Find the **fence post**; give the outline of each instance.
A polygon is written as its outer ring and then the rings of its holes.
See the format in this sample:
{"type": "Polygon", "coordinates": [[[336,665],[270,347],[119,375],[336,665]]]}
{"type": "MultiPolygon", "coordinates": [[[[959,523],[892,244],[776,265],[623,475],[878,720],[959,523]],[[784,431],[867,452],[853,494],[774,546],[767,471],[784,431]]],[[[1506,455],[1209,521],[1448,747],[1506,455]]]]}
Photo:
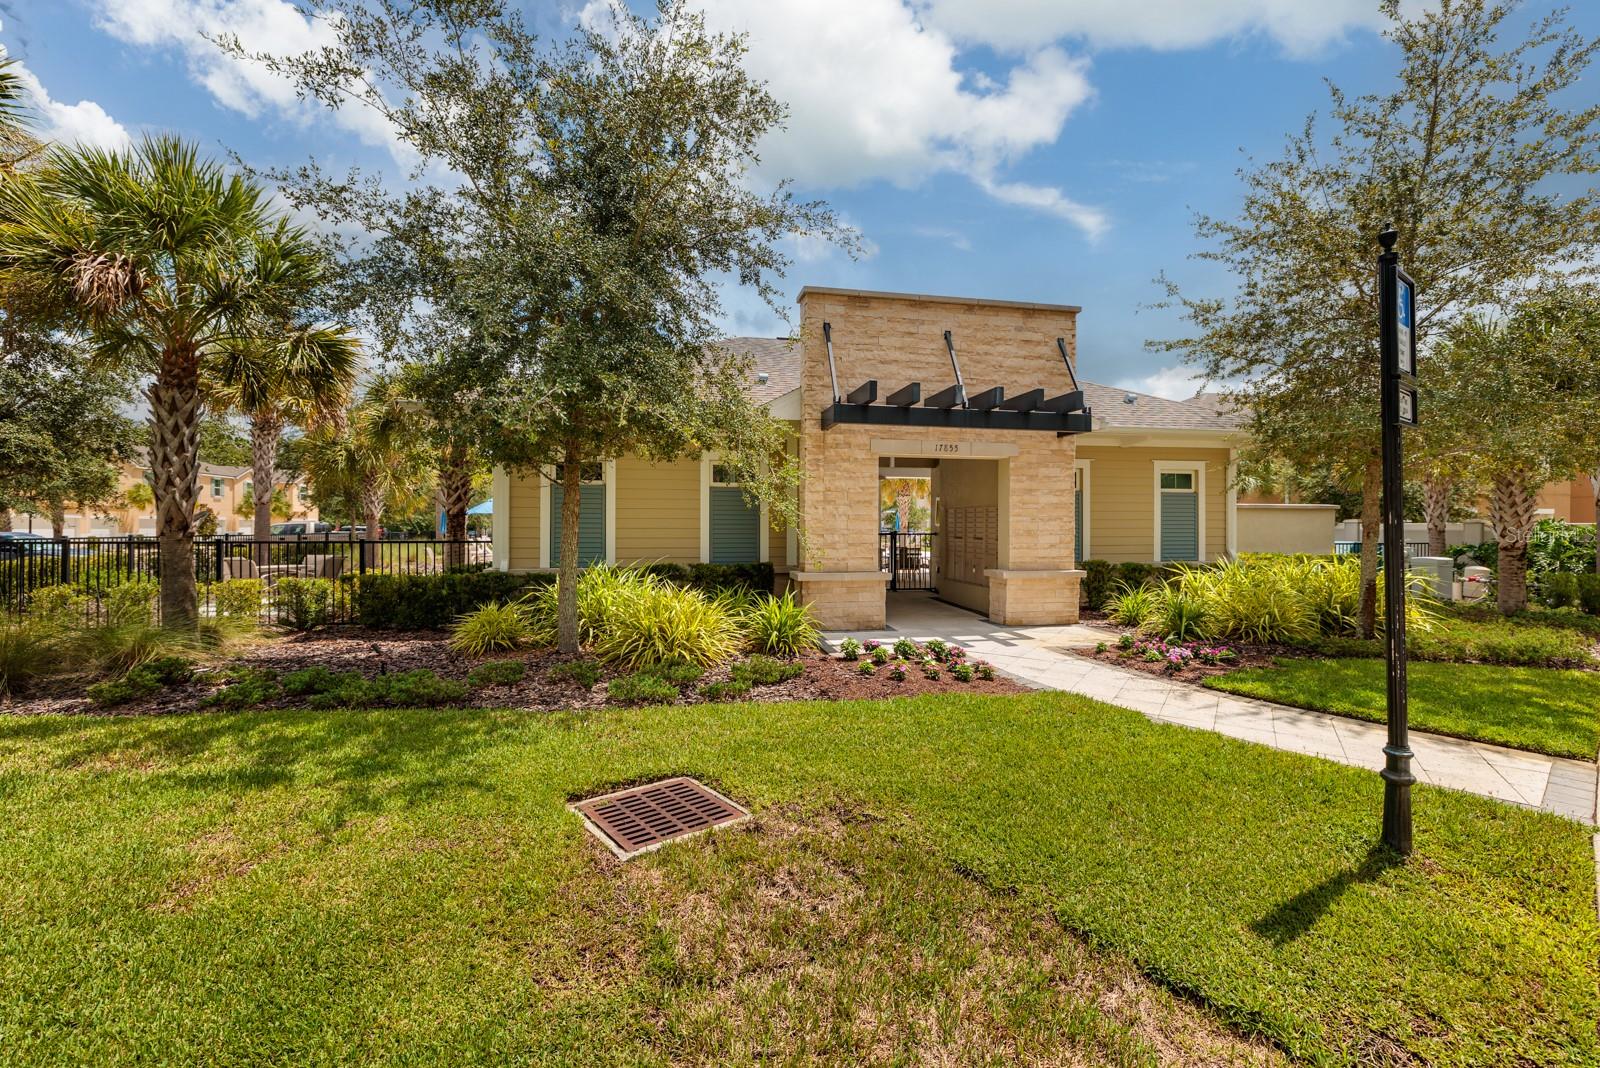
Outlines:
{"type": "Polygon", "coordinates": [[[212,539],[212,548],[215,559],[214,568],[214,575],[215,581],[220,582],[224,580],[224,565],[223,554],[225,546],[225,540],[219,535],[214,535],[212,539]]]}
{"type": "Polygon", "coordinates": [[[70,544],[68,537],[63,536],[57,539],[57,547],[59,559],[59,581],[63,584],[68,584],[71,580],[69,548],[70,544]]]}

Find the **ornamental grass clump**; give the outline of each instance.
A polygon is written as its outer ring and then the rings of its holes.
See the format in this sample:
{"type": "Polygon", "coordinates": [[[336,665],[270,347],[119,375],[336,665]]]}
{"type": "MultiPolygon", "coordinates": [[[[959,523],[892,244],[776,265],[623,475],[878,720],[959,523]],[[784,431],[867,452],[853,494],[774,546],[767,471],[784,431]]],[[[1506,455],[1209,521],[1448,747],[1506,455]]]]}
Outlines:
{"type": "MultiPolygon", "coordinates": [[[[753,649],[766,654],[791,657],[813,650],[820,644],[821,634],[809,605],[798,602],[790,591],[781,597],[759,596],[754,598],[742,612],[742,623],[746,638],[753,649]]],[[[862,647],[857,645],[856,653],[859,657],[862,647]]]]}
{"type": "Polygon", "coordinates": [[[520,648],[530,640],[533,630],[527,617],[527,611],[523,605],[514,603],[487,603],[459,617],[450,640],[451,647],[470,657],[480,657],[490,653],[520,648]]]}
{"type": "MultiPolygon", "coordinates": [[[[731,659],[742,646],[744,621],[739,610],[741,599],[705,594],[699,590],[680,587],[645,569],[594,565],[579,578],[577,589],[580,641],[591,648],[600,660],[634,670],[675,661],[707,665],[731,659]]],[[[556,583],[535,589],[519,603],[529,622],[531,642],[543,645],[555,644],[558,635],[556,583]]]]}

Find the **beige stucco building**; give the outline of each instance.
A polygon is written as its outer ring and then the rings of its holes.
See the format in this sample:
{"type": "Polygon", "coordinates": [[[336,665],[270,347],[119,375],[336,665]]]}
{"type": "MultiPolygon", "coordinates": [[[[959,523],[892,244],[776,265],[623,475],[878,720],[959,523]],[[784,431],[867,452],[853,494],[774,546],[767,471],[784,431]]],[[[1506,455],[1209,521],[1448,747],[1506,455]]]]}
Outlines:
{"type": "MultiPolygon", "coordinates": [[[[1241,442],[1234,418],[1214,405],[1162,399],[1076,379],[1076,306],[813,288],[801,291],[798,339],[731,338],[722,343],[749,355],[753,363],[752,396],[789,425],[801,473],[797,531],[783,529],[729,484],[712,455],[654,464],[627,456],[595,465],[584,487],[580,541],[585,559],[613,562],[772,562],[781,588],[793,588],[829,629],[867,629],[885,625],[888,586],[907,579],[1004,624],[1059,623],[1078,618],[1080,560],[1213,560],[1236,551],[1235,450],[1241,442]],[[880,531],[879,480],[887,476],[928,479],[931,531],[892,539],[880,531]]],[[[544,472],[495,472],[495,565],[517,571],[550,568],[559,546],[559,489],[544,472]]]]}

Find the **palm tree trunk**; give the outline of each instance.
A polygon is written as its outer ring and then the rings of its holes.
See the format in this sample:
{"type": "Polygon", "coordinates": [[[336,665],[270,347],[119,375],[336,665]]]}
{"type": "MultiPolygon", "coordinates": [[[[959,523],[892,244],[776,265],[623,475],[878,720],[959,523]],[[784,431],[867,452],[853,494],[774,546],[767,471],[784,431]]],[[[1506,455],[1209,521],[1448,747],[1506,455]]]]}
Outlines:
{"type": "Polygon", "coordinates": [[[465,443],[451,442],[441,453],[438,474],[438,482],[441,508],[445,516],[445,536],[451,543],[447,550],[447,561],[450,566],[457,567],[466,564],[466,549],[465,545],[467,518],[466,514],[471,498],[471,472],[469,451],[465,443]]]}
{"type": "Polygon", "coordinates": [[[1528,474],[1518,469],[1498,473],[1492,483],[1490,499],[1491,520],[1495,527],[1498,542],[1497,595],[1498,606],[1503,613],[1522,611],[1527,607],[1527,551],[1529,539],[1536,520],[1538,481],[1531,484],[1528,474]]]}
{"type": "Polygon", "coordinates": [[[372,568],[378,565],[378,547],[381,536],[381,523],[383,506],[386,494],[385,480],[371,479],[363,487],[359,495],[359,500],[366,532],[362,550],[366,558],[365,567],[372,568]]]}
{"type": "Polygon", "coordinates": [[[577,446],[570,442],[565,449],[562,471],[562,524],[557,581],[558,611],[558,648],[562,653],[580,652],[577,589],[579,578],[579,542],[581,514],[582,462],[577,446]]]}
{"type": "Polygon", "coordinates": [[[1431,475],[1425,480],[1423,506],[1428,535],[1429,554],[1437,558],[1446,553],[1446,529],[1448,518],[1450,493],[1453,487],[1449,479],[1439,475],[1431,475]]]}
{"type": "Polygon", "coordinates": [[[1381,518],[1380,509],[1382,474],[1382,458],[1369,458],[1363,474],[1361,520],[1362,540],[1360,554],[1360,628],[1362,638],[1372,638],[1376,635],[1378,545],[1381,532],[1381,518]]]}
{"type": "Polygon", "coordinates": [[[190,347],[165,351],[158,376],[146,393],[150,408],[151,443],[150,456],[157,521],[161,621],[166,627],[193,628],[197,618],[197,589],[193,547],[194,529],[193,514],[198,491],[198,439],[202,410],[197,353],[190,347]]]}
{"type": "Polygon", "coordinates": [[[283,424],[282,416],[270,407],[251,414],[250,427],[253,491],[252,538],[259,543],[256,548],[258,566],[269,564],[271,546],[263,541],[270,535],[272,518],[271,514],[277,450],[283,424]]]}

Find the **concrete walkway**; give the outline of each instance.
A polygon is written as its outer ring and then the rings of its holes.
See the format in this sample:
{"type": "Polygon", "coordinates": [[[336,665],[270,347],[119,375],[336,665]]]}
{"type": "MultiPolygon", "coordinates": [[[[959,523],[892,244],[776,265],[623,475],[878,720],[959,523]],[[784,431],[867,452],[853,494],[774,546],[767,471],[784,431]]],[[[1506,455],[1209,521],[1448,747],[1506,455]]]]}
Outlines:
{"type": "MultiPolygon", "coordinates": [[[[1377,771],[1382,767],[1386,733],[1383,725],[1224,694],[1078,656],[1064,650],[1116,639],[1114,630],[1088,625],[1007,628],[923,594],[892,593],[888,631],[870,633],[850,632],[856,637],[940,639],[958,644],[1003,672],[1030,686],[1078,693],[1140,712],[1152,719],[1212,731],[1285,750],[1299,752],[1377,771]]],[[[1418,781],[1545,810],[1589,824],[1597,823],[1597,764],[1411,731],[1412,767],[1418,781]]],[[[846,635],[832,632],[825,637],[833,644],[846,635]]]]}

